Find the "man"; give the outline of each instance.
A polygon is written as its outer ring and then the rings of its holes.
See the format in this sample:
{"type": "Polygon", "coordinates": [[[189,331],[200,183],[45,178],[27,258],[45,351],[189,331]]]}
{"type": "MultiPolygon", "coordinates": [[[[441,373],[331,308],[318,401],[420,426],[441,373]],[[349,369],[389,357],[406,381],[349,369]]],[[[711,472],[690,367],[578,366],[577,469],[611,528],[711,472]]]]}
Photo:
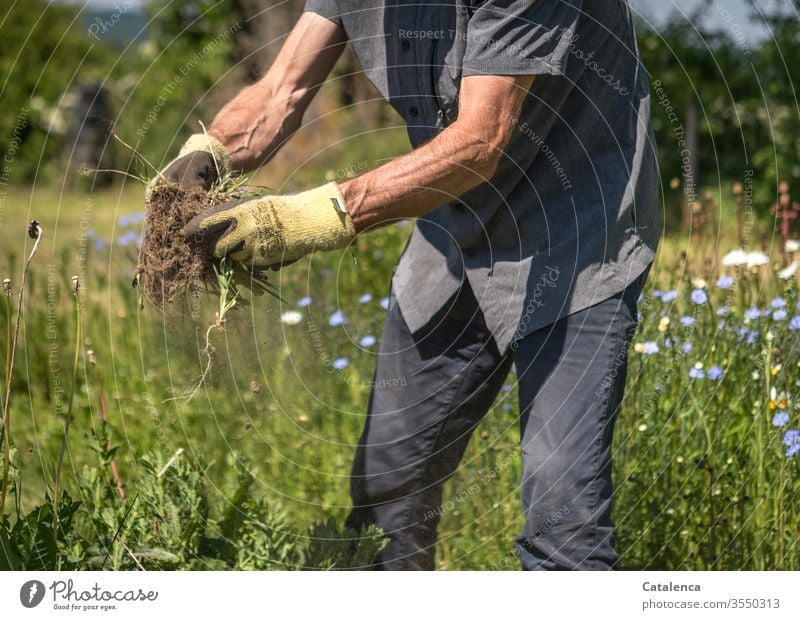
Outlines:
{"type": "Polygon", "coordinates": [[[401,218],[419,218],[392,279],[392,295],[375,376],[376,385],[402,377],[404,385],[374,390],[353,466],[351,527],[378,524],[390,539],[375,566],[387,569],[432,569],[442,486],[457,466],[472,432],[492,403],[513,363],[518,377],[523,475],[520,486],[526,524],[515,544],[523,569],[613,569],[617,563],[611,517],[611,439],[625,381],[627,348],[636,323],[636,302],[659,241],[658,175],[646,75],[640,63],[628,5],[622,0],[447,0],[435,3],[405,1],[363,3],[355,0],[310,0],[266,77],[241,92],[219,112],[206,135],[193,136],[158,180],[208,186],[225,170],[250,170],[268,161],[300,125],[303,113],[349,39],[369,79],[406,121],[413,151],[357,178],[289,196],[271,196],[225,204],[195,218],[185,230],[186,236],[213,235],[216,254],[255,265],[280,267],[313,251],[346,247],[356,235],[401,218]]]}

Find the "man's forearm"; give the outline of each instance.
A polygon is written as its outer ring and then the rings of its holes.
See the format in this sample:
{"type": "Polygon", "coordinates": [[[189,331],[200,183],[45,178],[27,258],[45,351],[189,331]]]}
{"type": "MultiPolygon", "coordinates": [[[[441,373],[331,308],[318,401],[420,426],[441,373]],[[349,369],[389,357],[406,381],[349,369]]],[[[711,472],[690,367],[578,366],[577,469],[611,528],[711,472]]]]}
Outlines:
{"type": "Polygon", "coordinates": [[[209,133],[223,144],[230,154],[233,170],[251,171],[270,160],[279,149],[299,128],[304,110],[300,107],[301,101],[291,92],[281,92],[280,87],[272,84],[267,80],[263,80],[242,91],[218,113],[209,129],[209,133]]]}
{"type": "Polygon", "coordinates": [[[305,12],[289,35],[273,65],[260,81],[244,89],[218,113],[209,129],[209,133],[223,144],[230,154],[233,169],[248,171],[266,163],[301,125],[303,114],[340,55],[346,41],[346,35],[336,24],[314,13],[305,12]]]}
{"type": "Polygon", "coordinates": [[[531,76],[507,77],[486,77],[464,80],[462,104],[458,120],[429,142],[411,152],[367,173],[340,185],[350,216],[358,232],[402,218],[421,216],[454,199],[492,177],[507,143],[516,127],[515,122],[522,102],[533,80],[531,76]]]}
{"type": "Polygon", "coordinates": [[[488,148],[475,136],[465,132],[454,125],[428,143],[374,170],[340,185],[348,210],[356,228],[359,231],[403,218],[420,216],[457,197],[493,176],[494,163],[489,155],[488,148]]]}

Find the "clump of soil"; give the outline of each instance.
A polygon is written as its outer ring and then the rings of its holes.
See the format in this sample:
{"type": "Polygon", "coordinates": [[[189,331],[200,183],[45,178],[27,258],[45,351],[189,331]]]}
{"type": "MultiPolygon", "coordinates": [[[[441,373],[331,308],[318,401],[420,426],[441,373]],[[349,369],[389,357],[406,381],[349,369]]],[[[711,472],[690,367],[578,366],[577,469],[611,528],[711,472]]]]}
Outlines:
{"type": "Polygon", "coordinates": [[[204,289],[214,289],[217,281],[214,270],[213,239],[203,243],[188,243],[180,231],[194,217],[206,208],[234,198],[233,194],[219,191],[207,192],[199,188],[184,190],[179,187],[165,184],[154,187],[145,210],[145,223],[144,236],[139,254],[134,284],[140,286],[144,297],[159,308],[171,302],[179,295],[191,290],[204,289]]]}

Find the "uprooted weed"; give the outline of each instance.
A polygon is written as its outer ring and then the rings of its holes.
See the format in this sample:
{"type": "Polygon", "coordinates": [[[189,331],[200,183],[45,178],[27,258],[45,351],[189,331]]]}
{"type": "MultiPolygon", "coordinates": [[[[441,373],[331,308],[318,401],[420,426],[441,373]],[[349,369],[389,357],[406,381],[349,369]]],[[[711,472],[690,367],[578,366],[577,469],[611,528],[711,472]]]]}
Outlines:
{"type": "Polygon", "coordinates": [[[213,289],[216,282],[214,267],[213,243],[203,240],[189,243],[183,236],[182,229],[194,217],[207,208],[237,197],[234,192],[217,191],[209,192],[196,188],[186,190],[174,185],[165,184],[154,187],[145,208],[145,224],[144,237],[140,248],[135,282],[140,286],[143,294],[148,301],[160,308],[171,302],[179,295],[193,289],[213,289]]]}

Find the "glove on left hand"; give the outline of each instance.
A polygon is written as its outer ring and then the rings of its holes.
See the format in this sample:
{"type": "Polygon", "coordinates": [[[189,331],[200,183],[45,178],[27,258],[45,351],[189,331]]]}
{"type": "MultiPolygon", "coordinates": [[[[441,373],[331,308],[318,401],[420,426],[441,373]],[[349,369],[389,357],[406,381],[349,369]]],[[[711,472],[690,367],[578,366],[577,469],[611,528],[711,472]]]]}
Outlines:
{"type": "Polygon", "coordinates": [[[214,253],[217,258],[225,256],[254,267],[268,267],[292,262],[314,251],[325,251],[346,247],[356,234],[352,221],[344,209],[345,203],[337,183],[331,182],[321,187],[290,196],[267,196],[228,202],[203,211],[184,227],[183,234],[189,240],[215,239],[214,253]]]}

